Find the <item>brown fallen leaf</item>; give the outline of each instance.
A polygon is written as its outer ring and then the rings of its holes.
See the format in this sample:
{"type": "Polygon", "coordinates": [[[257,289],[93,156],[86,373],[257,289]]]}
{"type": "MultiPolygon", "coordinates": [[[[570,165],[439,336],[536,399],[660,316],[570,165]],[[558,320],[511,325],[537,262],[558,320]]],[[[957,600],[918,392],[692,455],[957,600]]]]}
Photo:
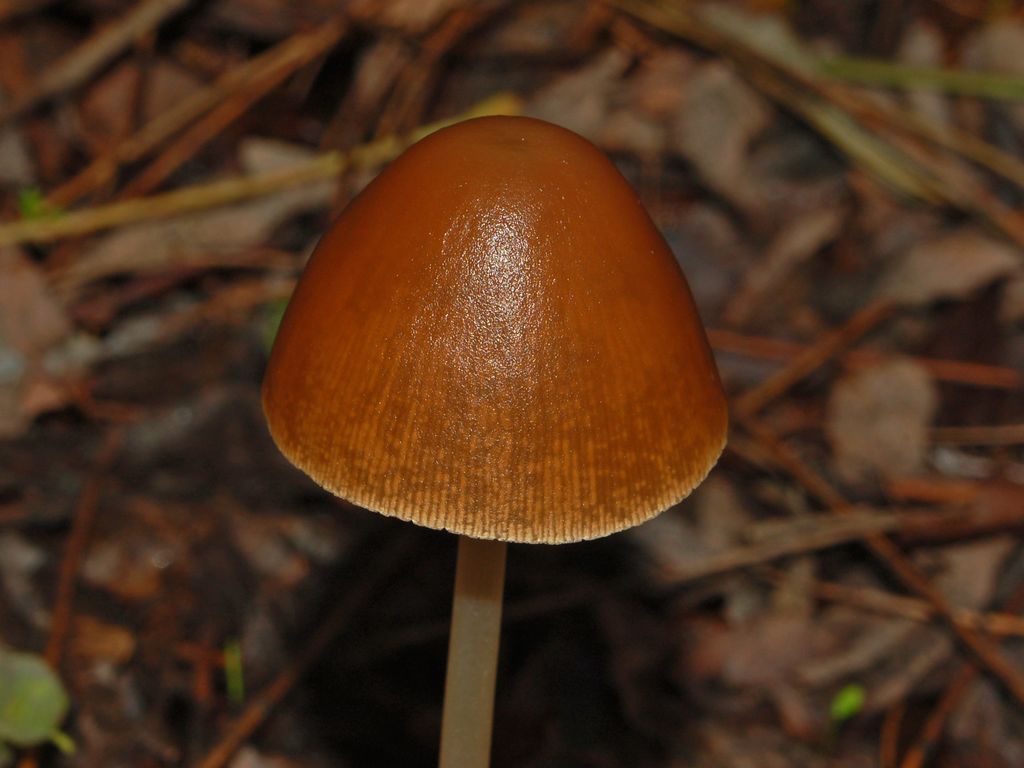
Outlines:
{"type": "Polygon", "coordinates": [[[671,510],[626,533],[649,560],[658,578],[668,583],[691,574],[693,565],[738,545],[752,522],[752,517],[733,487],[726,480],[712,476],[696,491],[686,508],[686,514],[682,514],[680,509],[671,510]]]}
{"type": "Polygon", "coordinates": [[[311,565],[334,561],[340,554],[338,544],[318,520],[307,516],[254,514],[231,498],[226,497],[216,500],[218,511],[227,519],[233,541],[252,569],[270,582],[291,590],[310,573],[311,565]]]}
{"type": "Polygon", "coordinates": [[[555,123],[578,133],[594,141],[599,141],[608,113],[613,94],[622,87],[622,76],[630,63],[630,57],[621,51],[612,47],[575,72],[560,78],[538,91],[525,110],[526,114],[555,123]]]}
{"type": "Polygon", "coordinates": [[[695,65],[695,58],[686,52],[671,49],[658,51],[640,61],[636,72],[631,74],[623,84],[620,103],[616,100],[601,130],[599,143],[609,151],[628,152],[645,159],[655,160],[667,151],[671,123],[683,105],[686,89],[679,84],[685,83],[695,65]]]}
{"type": "Polygon", "coordinates": [[[944,737],[950,748],[949,758],[952,765],[966,765],[1019,766],[1024,760],[1024,717],[1019,710],[1006,706],[996,686],[982,675],[975,680],[957,708],[951,713],[944,737]]]}
{"type": "Polygon", "coordinates": [[[43,630],[48,628],[50,621],[49,598],[43,591],[37,580],[38,571],[48,564],[49,555],[27,539],[14,531],[0,531],[0,585],[10,609],[24,621],[37,629],[43,630]]]}
{"type": "Polygon", "coordinates": [[[405,68],[411,65],[413,53],[404,41],[387,36],[360,53],[350,88],[335,112],[330,123],[321,139],[321,147],[335,149],[351,147],[366,139],[371,132],[371,126],[387,101],[387,96],[405,68]]]}
{"type": "Polygon", "coordinates": [[[824,653],[833,643],[827,633],[807,617],[773,612],[759,617],[731,634],[728,641],[728,652],[722,675],[724,681],[736,687],[767,688],[788,679],[810,659],[824,653]]]}
{"type": "MultiPolygon", "coordinates": [[[[131,59],[119,65],[86,89],[81,100],[82,129],[92,138],[104,142],[107,147],[130,134],[136,118],[126,106],[134,103],[140,75],[138,64],[131,59]]],[[[170,109],[202,85],[200,81],[183,69],[164,60],[158,60],[147,70],[145,91],[141,96],[141,119],[146,123],[170,109]]]]}
{"type": "Polygon", "coordinates": [[[951,604],[962,608],[981,609],[990,604],[995,594],[999,577],[1005,562],[1015,546],[1014,540],[1006,536],[954,544],[928,551],[929,558],[933,558],[940,571],[934,578],[934,582],[943,592],[951,604]]]}
{"type": "Polygon", "coordinates": [[[606,150],[611,152],[632,154],[645,161],[655,161],[664,153],[666,144],[665,131],[660,123],[641,112],[626,108],[613,110],[607,117],[602,126],[598,143],[606,150]]]}
{"type": "Polygon", "coordinates": [[[250,746],[244,746],[230,762],[227,768],[301,768],[305,766],[320,766],[312,757],[312,763],[308,756],[304,756],[302,762],[281,756],[271,755],[260,752],[250,746]]]}
{"type": "Polygon", "coordinates": [[[142,118],[143,122],[152,121],[178,105],[182,100],[194,94],[196,90],[205,85],[194,73],[179,65],[165,59],[158,59],[151,67],[148,73],[147,88],[141,100],[142,118]]]}
{"type": "MultiPolygon", "coordinates": [[[[869,692],[864,712],[881,712],[912,695],[913,691],[922,687],[953,655],[953,645],[948,635],[938,626],[915,624],[903,618],[861,618],[843,652],[809,662],[800,672],[803,682],[818,687],[837,684],[846,679],[857,679],[869,692]]],[[[922,551],[917,559],[921,568],[935,573],[934,581],[956,608],[979,608],[989,603],[994,593],[996,579],[1013,544],[1005,537],[922,551]]]]}
{"type": "Polygon", "coordinates": [[[849,483],[860,483],[874,477],[887,477],[913,474],[922,468],[928,444],[928,431],[937,403],[937,395],[933,381],[921,366],[909,360],[894,359],[848,375],[836,382],[829,397],[825,429],[834,451],[837,474],[849,483]]]}
{"type": "Polygon", "coordinates": [[[835,687],[843,680],[863,675],[909,644],[920,627],[909,619],[873,616],[857,613],[843,606],[828,608],[818,619],[819,623],[830,628],[840,640],[840,644],[829,653],[814,658],[808,657],[795,674],[801,684],[815,688],[835,687]]]}
{"type": "Polygon", "coordinates": [[[83,564],[82,573],[84,580],[93,586],[106,590],[125,601],[143,601],[153,598],[160,590],[162,583],[162,573],[166,563],[173,559],[168,549],[139,535],[131,535],[122,542],[106,539],[93,544],[83,564]]]}
{"type": "Polygon", "coordinates": [[[0,342],[26,356],[38,355],[65,337],[70,329],[70,325],[60,305],[50,291],[41,270],[18,250],[13,248],[0,249],[0,342]]]}
{"type": "Polygon", "coordinates": [[[44,364],[44,355],[70,335],[71,324],[38,267],[15,248],[0,249],[0,438],[17,436],[39,413],[63,405],[66,401],[67,393],[61,382],[47,371],[44,364]]]}
{"type": "Polygon", "coordinates": [[[729,627],[722,623],[686,620],[680,630],[684,646],[677,657],[674,673],[680,684],[697,692],[704,688],[721,691],[723,682],[739,701],[772,703],[788,732],[806,738],[822,732],[828,725],[822,705],[822,692],[808,687],[799,675],[805,666],[817,660],[831,658],[841,646],[844,636],[840,625],[825,623],[808,615],[791,614],[773,607],[755,617],[729,627]]]}
{"type": "Polygon", "coordinates": [[[733,200],[742,194],[749,143],[769,125],[772,112],[766,101],[748,85],[727,65],[718,60],[701,65],[689,75],[683,86],[684,97],[671,126],[670,146],[693,165],[710,187],[733,200]]]}
{"type": "Polygon", "coordinates": [[[868,693],[863,712],[869,714],[882,712],[911,696],[912,692],[920,687],[952,658],[954,651],[952,639],[939,628],[930,626],[916,628],[890,655],[860,678],[868,693]]]}
{"type": "Polygon", "coordinates": [[[687,89],[681,86],[692,76],[698,60],[691,54],[682,50],[670,48],[656,51],[642,62],[637,72],[630,78],[629,89],[629,100],[634,107],[659,120],[668,120],[676,116],[683,107],[687,98],[687,89]]]}
{"type": "Polygon", "coordinates": [[[918,243],[910,248],[892,264],[883,276],[878,289],[879,298],[895,301],[910,306],[923,306],[938,300],[963,299],[982,287],[996,280],[1020,272],[1023,256],[1013,247],[974,228],[964,227],[918,243]]]}
{"type": "MultiPolygon", "coordinates": [[[[697,754],[675,759],[669,764],[669,768],[726,768],[841,768],[835,756],[814,745],[796,742],[776,727],[762,725],[752,718],[744,721],[742,727],[735,723],[727,724],[723,717],[698,721],[692,727],[698,738],[697,754]]],[[[852,745],[843,749],[843,755],[851,755],[841,765],[859,768],[875,764],[864,748],[852,745]]]]}
{"type": "Polygon", "coordinates": [[[75,617],[71,639],[70,654],[78,662],[105,662],[117,665],[125,664],[134,654],[136,645],[133,633],[123,627],[107,623],[88,615],[83,614],[75,617]]]}
{"type": "Polygon", "coordinates": [[[354,0],[347,5],[347,11],[353,18],[363,22],[394,29],[412,36],[423,34],[451,12],[467,4],[467,0],[354,0]]]}
{"type": "Polygon", "coordinates": [[[744,273],[742,283],[724,310],[723,319],[730,324],[739,325],[746,323],[757,310],[761,303],[791,272],[810,259],[839,235],[846,221],[845,208],[839,205],[829,205],[791,220],[778,232],[762,258],[744,273]]]}
{"type": "Polygon", "coordinates": [[[544,3],[529,3],[516,6],[516,12],[512,14],[492,31],[485,30],[478,43],[485,56],[505,59],[549,56],[552,51],[563,49],[566,45],[587,21],[587,13],[593,11],[587,4],[569,0],[549,0],[544,3]]]}
{"type": "MultiPolygon", "coordinates": [[[[20,126],[13,126],[0,130],[0,184],[21,187],[32,185],[35,181],[35,174],[31,157],[28,150],[28,145],[22,133],[20,126]]],[[[0,93],[0,108],[6,99],[0,93]]]]}
{"type": "Polygon", "coordinates": [[[293,0],[219,0],[203,8],[203,15],[212,25],[234,35],[244,34],[266,41],[279,41],[289,36],[323,23],[338,12],[337,0],[304,0],[300,3],[293,0]]]}
{"type": "Polygon", "coordinates": [[[753,12],[738,5],[723,3],[707,3],[694,6],[694,12],[708,25],[734,39],[741,41],[770,60],[778,62],[806,75],[814,75],[818,69],[817,59],[813,51],[795,31],[786,16],[753,12]]]}
{"type": "MultiPolygon", "coordinates": [[[[153,600],[166,585],[174,566],[187,555],[190,542],[187,536],[196,533],[183,524],[190,518],[181,508],[168,504],[157,504],[145,497],[126,497],[119,502],[119,514],[116,523],[101,515],[82,563],[81,578],[93,587],[106,591],[126,602],[153,600]]],[[[141,449],[134,443],[131,448],[137,455],[141,449]]]]}
{"type": "MultiPolygon", "coordinates": [[[[987,23],[978,26],[963,42],[961,56],[963,64],[966,68],[982,71],[1020,75],[1024,75],[1024,60],[1021,56],[1021,51],[1024,46],[1024,21],[1008,15],[995,17],[987,23]]],[[[1007,109],[1018,129],[1024,131],[1024,105],[1019,104],[1009,107],[1003,103],[998,109],[1007,109]]]]}
{"type": "MultiPolygon", "coordinates": [[[[263,244],[273,231],[290,218],[302,212],[327,208],[332,201],[334,181],[322,181],[232,206],[161,220],[126,226],[99,238],[83,250],[80,257],[54,277],[54,282],[62,294],[70,299],[89,283],[119,274],[150,274],[194,264],[197,260],[209,265],[209,253],[238,254],[263,244]]],[[[248,139],[241,147],[243,167],[250,173],[285,169],[309,159],[313,154],[305,148],[265,139],[248,139]]]]}
{"type": "MultiPolygon", "coordinates": [[[[945,43],[942,30],[931,22],[918,18],[906,30],[897,52],[897,59],[911,65],[919,66],[940,67],[944,65],[945,43]]],[[[934,125],[944,127],[952,125],[951,107],[948,97],[940,91],[932,89],[910,89],[905,97],[914,112],[934,125]]]]}
{"type": "Polygon", "coordinates": [[[139,84],[140,68],[136,61],[130,60],[118,65],[84,90],[80,104],[81,130],[97,147],[110,146],[120,138],[127,136],[131,130],[136,116],[125,106],[134,104],[139,84]]]}
{"type": "Polygon", "coordinates": [[[1000,318],[1006,325],[1012,325],[1024,323],[1024,271],[1008,281],[1004,290],[1000,307],[1000,318]]]}

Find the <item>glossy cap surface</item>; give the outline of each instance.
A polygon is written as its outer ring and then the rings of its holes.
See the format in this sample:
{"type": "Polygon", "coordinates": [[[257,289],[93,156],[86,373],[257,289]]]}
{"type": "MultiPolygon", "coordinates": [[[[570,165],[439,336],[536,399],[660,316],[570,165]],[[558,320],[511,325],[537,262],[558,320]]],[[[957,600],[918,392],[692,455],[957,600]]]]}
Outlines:
{"type": "Polygon", "coordinates": [[[363,507],[428,526],[480,538],[555,543],[599,537],[638,524],[682,499],[705,477],[723,449],[727,425],[726,403],[708,345],[684,277],[668,247],[626,181],[598,149],[572,132],[529,118],[495,117],[467,121],[435,133],[408,149],[354,199],[320,242],[294,294],[275,342],[263,389],[264,407],[272,435],[283,454],[324,488],[363,507]]]}

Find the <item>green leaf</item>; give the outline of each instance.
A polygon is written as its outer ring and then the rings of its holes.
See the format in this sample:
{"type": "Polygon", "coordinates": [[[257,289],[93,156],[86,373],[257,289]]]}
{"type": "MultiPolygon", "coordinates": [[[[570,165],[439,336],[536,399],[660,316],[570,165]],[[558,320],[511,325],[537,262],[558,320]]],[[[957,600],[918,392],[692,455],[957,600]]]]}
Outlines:
{"type": "Polygon", "coordinates": [[[278,299],[267,304],[265,308],[265,322],[263,332],[263,341],[265,350],[268,354],[272,347],[288,304],[288,299],[278,299]]]}
{"type": "Polygon", "coordinates": [[[857,684],[849,684],[841,689],[833,696],[830,706],[830,715],[833,722],[840,723],[850,719],[855,716],[863,709],[866,698],[865,688],[857,684]]]}
{"type": "Polygon", "coordinates": [[[6,768],[13,763],[13,753],[7,745],[0,741],[0,768],[6,768]]]}
{"type": "Polygon", "coordinates": [[[63,213],[62,209],[47,202],[44,195],[38,187],[27,187],[19,190],[17,202],[19,212],[23,220],[38,220],[59,217],[63,213]]]}
{"type": "Polygon", "coordinates": [[[16,652],[0,647],[0,740],[18,746],[30,746],[51,740],[68,709],[68,697],[59,679],[42,658],[31,654],[16,652]]]}

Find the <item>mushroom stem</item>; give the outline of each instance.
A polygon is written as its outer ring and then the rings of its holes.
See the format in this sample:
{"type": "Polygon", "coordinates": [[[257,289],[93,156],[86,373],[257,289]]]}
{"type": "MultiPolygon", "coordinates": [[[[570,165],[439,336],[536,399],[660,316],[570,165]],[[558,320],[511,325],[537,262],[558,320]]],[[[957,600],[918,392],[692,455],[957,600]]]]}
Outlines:
{"type": "Polygon", "coordinates": [[[496,671],[500,632],[506,553],[506,542],[459,537],[459,541],[441,737],[440,768],[485,768],[489,765],[496,671]]]}

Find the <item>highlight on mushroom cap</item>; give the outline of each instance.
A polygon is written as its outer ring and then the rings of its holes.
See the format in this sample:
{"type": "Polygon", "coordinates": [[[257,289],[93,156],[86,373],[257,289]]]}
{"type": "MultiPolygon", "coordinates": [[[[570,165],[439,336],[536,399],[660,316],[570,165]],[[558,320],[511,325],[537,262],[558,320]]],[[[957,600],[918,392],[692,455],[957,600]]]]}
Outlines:
{"type": "Polygon", "coordinates": [[[285,313],[264,381],[263,402],[272,435],[287,458],[330,492],[381,513],[478,538],[554,543],[596,538],[640,523],[682,499],[705,477],[723,449],[727,424],[726,400],[688,286],[670,250],[624,178],[595,146],[570,131],[527,117],[488,117],[453,125],[416,143],[379,175],[341,214],[317,247],[285,313]]]}

